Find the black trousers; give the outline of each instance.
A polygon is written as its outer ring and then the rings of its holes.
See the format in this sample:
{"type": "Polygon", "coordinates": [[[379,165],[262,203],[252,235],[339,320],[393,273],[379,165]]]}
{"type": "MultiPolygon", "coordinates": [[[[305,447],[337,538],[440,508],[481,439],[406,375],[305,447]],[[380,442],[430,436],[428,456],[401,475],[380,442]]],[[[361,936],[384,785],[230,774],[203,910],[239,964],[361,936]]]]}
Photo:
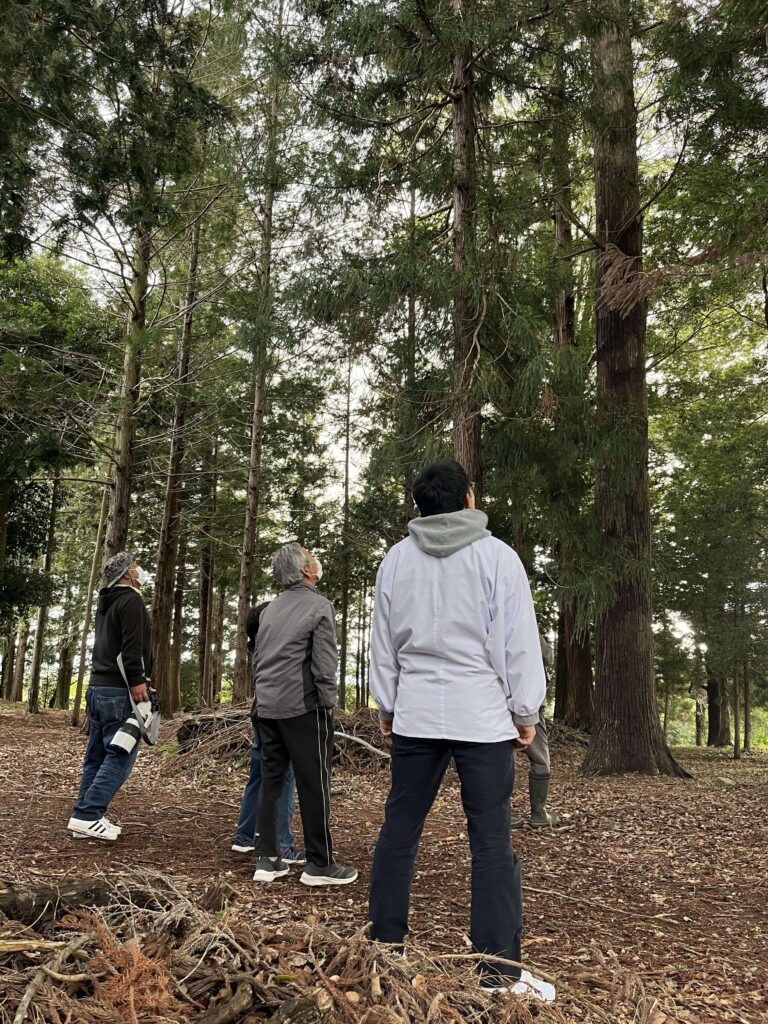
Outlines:
{"type": "Polygon", "coordinates": [[[261,742],[261,783],[258,801],[256,855],[276,857],[279,853],[276,831],[279,803],[289,764],[293,763],[308,862],[325,867],[334,861],[330,827],[330,775],[333,750],[333,718],[326,709],[320,708],[289,719],[257,719],[261,742]]]}
{"type": "MultiPolygon", "coordinates": [[[[434,801],[452,756],[458,771],[472,857],[471,938],[475,951],[518,961],[521,955],[522,901],[520,864],[512,849],[510,834],[510,800],[514,779],[514,758],[512,741],[485,744],[392,736],[392,787],[386,803],[385,818],[373,859],[369,909],[372,939],[401,944],[408,930],[408,912],[415,861],[426,816],[434,801]]],[[[521,969],[489,962],[479,962],[482,975],[518,978],[521,969]]]]}

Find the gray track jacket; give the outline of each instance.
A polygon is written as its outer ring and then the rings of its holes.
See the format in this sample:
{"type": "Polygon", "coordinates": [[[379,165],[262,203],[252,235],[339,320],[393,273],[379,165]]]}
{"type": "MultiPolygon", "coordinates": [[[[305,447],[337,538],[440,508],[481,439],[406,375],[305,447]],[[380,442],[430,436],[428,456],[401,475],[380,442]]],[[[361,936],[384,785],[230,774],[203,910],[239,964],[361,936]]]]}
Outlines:
{"type": "Polygon", "coordinates": [[[295,717],[320,707],[331,708],[336,705],[338,657],[333,607],[326,597],[309,584],[298,582],[288,587],[264,609],[260,619],[254,658],[255,710],[260,718],[283,719],[295,717]]]}

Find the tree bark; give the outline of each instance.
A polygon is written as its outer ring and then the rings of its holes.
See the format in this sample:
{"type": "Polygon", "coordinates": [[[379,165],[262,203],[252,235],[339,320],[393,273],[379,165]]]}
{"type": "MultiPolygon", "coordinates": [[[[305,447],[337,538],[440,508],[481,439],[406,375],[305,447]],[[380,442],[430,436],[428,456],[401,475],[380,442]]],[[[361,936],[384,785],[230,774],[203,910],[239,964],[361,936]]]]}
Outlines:
{"type": "Polygon", "coordinates": [[[3,662],[2,679],[0,687],[0,699],[6,700],[10,700],[13,689],[13,683],[15,664],[16,645],[17,637],[15,627],[9,627],[6,636],[3,662]]]}
{"type": "MultiPolygon", "coordinates": [[[[451,91],[453,142],[453,344],[453,439],[454,457],[465,469],[474,485],[476,501],[479,506],[482,499],[481,408],[477,397],[474,378],[479,354],[477,335],[481,326],[477,297],[476,208],[477,182],[476,158],[477,132],[472,44],[470,40],[461,40],[453,54],[451,91]]],[[[473,0],[452,0],[454,15],[459,26],[472,5],[473,0]]]]}
{"type": "Polygon", "coordinates": [[[566,726],[588,732],[592,728],[594,712],[594,690],[591,649],[589,631],[578,631],[575,607],[567,604],[564,610],[564,647],[566,662],[567,684],[563,721],[566,726]]]}
{"type": "Polygon", "coordinates": [[[96,590],[100,572],[103,543],[105,532],[109,500],[109,490],[105,487],[103,491],[99,520],[97,525],[85,606],[83,626],[80,641],[78,673],[74,703],[71,719],[71,724],[75,727],[79,725],[84,680],[87,663],[86,659],[88,638],[90,631],[93,608],[94,594],[96,590]]]}
{"type": "Polygon", "coordinates": [[[186,424],[189,396],[189,370],[193,330],[194,306],[197,294],[200,223],[198,218],[191,229],[188,273],[184,299],[184,312],[178,350],[177,383],[163,517],[158,545],[152,613],[153,661],[153,681],[158,691],[163,715],[170,717],[180,706],[178,689],[171,677],[173,656],[171,643],[175,584],[178,560],[182,497],[184,484],[182,475],[186,446],[186,424]]]}
{"type": "Polygon", "coordinates": [[[0,486],[0,578],[2,578],[5,565],[7,545],[8,521],[8,515],[10,508],[11,488],[11,484],[4,485],[0,486]]]}
{"type": "Polygon", "coordinates": [[[732,685],[733,719],[733,755],[736,760],[741,759],[741,740],[740,717],[740,697],[739,693],[740,685],[740,681],[738,667],[738,662],[734,667],[732,685]]]}
{"type": "MultiPolygon", "coordinates": [[[[610,307],[603,289],[607,263],[600,257],[597,274],[597,408],[606,437],[620,430],[625,434],[625,456],[619,463],[613,455],[600,459],[596,468],[596,504],[601,519],[606,559],[620,551],[624,563],[607,606],[600,611],[596,625],[596,713],[590,746],[582,770],[591,775],[634,771],[646,774],[686,775],[673,758],[662,736],[656,704],[651,628],[650,519],[645,331],[647,307],[640,301],[623,316],[610,307]]],[[[642,224],[637,151],[637,123],[633,83],[633,57],[628,0],[612,0],[591,40],[595,103],[600,111],[594,133],[596,230],[601,246],[612,246],[639,271],[642,258],[642,224]]]]}
{"type": "Polygon", "coordinates": [[[218,477],[217,473],[218,457],[218,446],[216,442],[204,453],[202,473],[203,483],[200,566],[198,632],[198,701],[203,706],[210,706],[212,701],[211,668],[211,647],[213,608],[215,555],[213,533],[217,499],[218,477]]]}
{"type": "MultiPolygon", "coordinates": [[[[274,228],[274,204],[278,182],[278,151],[282,97],[279,71],[272,75],[270,108],[267,129],[267,153],[262,223],[263,248],[260,275],[260,305],[253,360],[254,392],[251,425],[251,439],[245,520],[238,592],[238,608],[233,677],[233,704],[249,700],[252,683],[249,679],[245,624],[251,601],[253,561],[255,551],[262,472],[263,427],[265,413],[268,353],[271,341],[274,300],[272,276],[272,252],[274,228]]],[[[277,46],[282,46],[284,6],[283,0],[279,0],[277,24],[277,46]]]]}
{"type": "Polygon", "coordinates": [[[224,627],[226,604],[226,584],[223,578],[219,582],[217,605],[217,611],[212,668],[212,678],[213,700],[214,705],[220,704],[221,691],[223,672],[223,657],[224,627]]]}
{"type": "Polygon", "coordinates": [[[65,602],[65,612],[63,622],[63,630],[59,650],[59,661],[56,686],[53,697],[52,706],[60,710],[67,710],[69,706],[69,699],[74,663],[74,653],[77,642],[76,619],[79,615],[79,609],[75,608],[71,587],[68,587],[65,602]]]}
{"type": "MultiPolygon", "coordinates": [[[[182,703],[181,690],[181,656],[183,648],[183,611],[187,568],[186,564],[187,548],[187,532],[181,530],[177,559],[174,588],[172,634],[172,649],[168,677],[168,681],[171,692],[168,696],[168,704],[180,708],[182,703]]],[[[184,505],[182,501],[182,515],[184,505]]]]}
{"type": "Polygon", "coordinates": [[[350,450],[351,416],[352,358],[351,347],[347,354],[347,374],[345,400],[345,420],[344,433],[345,455],[343,511],[342,522],[341,577],[341,627],[339,688],[338,703],[342,711],[346,710],[346,685],[348,645],[350,579],[350,450]]]}
{"type": "MultiPolygon", "coordinates": [[[[39,609],[35,637],[32,666],[28,693],[27,708],[29,714],[38,714],[40,710],[39,703],[40,679],[44,650],[50,598],[46,597],[39,609]]],[[[59,488],[58,471],[53,480],[51,499],[49,526],[43,570],[48,581],[50,581],[55,538],[56,518],[59,488]]]]}
{"type": "Polygon", "coordinates": [[[134,252],[128,323],[125,342],[123,374],[120,403],[115,436],[115,472],[107,525],[106,548],[109,556],[126,549],[129,527],[135,433],[135,411],[139,398],[141,371],[141,351],[146,323],[146,310],[151,249],[151,234],[148,227],[142,227],[139,231],[134,252]]]}
{"type": "Polygon", "coordinates": [[[557,629],[557,638],[555,660],[555,687],[553,720],[564,723],[566,709],[568,686],[568,667],[565,631],[565,614],[562,602],[558,611],[557,629]]]}
{"type": "Polygon", "coordinates": [[[729,746],[731,741],[730,718],[728,708],[727,686],[724,679],[719,675],[709,672],[707,681],[708,715],[708,725],[707,746],[729,746]]]}
{"type": "Polygon", "coordinates": [[[742,666],[743,698],[743,749],[746,753],[751,750],[752,744],[751,691],[748,660],[744,659],[742,666]]]}
{"type": "Polygon", "coordinates": [[[10,701],[14,703],[18,703],[22,701],[25,669],[25,662],[30,629],[29,622],[25,621],[20,630],[12,681],[12,686],[10,696],[10,701]]]}

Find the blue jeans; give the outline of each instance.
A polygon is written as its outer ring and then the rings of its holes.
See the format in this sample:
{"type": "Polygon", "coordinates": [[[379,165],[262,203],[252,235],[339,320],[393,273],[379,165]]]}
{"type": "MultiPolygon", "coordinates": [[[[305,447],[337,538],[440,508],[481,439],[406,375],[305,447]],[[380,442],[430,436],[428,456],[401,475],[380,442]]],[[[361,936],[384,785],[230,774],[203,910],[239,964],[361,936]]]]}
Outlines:
{"type": "MultiPolygon", "coordinates": [[[[255,845],[258,799],[262,775],[260,739],[256,733],[252,746],[249,779],[243,795],[239,819],[234,842],[241,845],[255,845]]],[[[295,809],[295,780],[293,766],[290,764],[279,802],[277,827],[278,841],[281,852],[292,849],[294,845],[294,837],[291,830],[291,825],[295,809]]]]}
{"type": "MultiPolygon", "coordinates": [[[[374,854],[371,877],[369,912],[372,939],[401,944],[408,930],[410,893],[418,849],[425,819],[435,799],[452,756],[458,771],[472,857],[470,937],[475,951],[519,962],[521,957],[522,901],[520,866],[510,841],[510,799],[514,778],[513,742],[479,743],[409,737],[393,734],[391,753],[392,786],[386,804],[385,819],[374,854]]],[[[482,961],[478,965],[481,975],[502,975],[517,979],[521,969],[482,961]]]]}
{"type": "Polygon", "coordinates": [[[72,814],[74,818],[82,820],[99,820],[105,813],[110,803],[129,776],[139,751],[140,740],[129,754],[112,752],[107,749],[118,730],[131,713],[132,709],[127,690],[110,687],[88,687],[86,694],[86,706],[89,716],[89,736],[83,764],[82,777],[77,802],[72,814]]]}

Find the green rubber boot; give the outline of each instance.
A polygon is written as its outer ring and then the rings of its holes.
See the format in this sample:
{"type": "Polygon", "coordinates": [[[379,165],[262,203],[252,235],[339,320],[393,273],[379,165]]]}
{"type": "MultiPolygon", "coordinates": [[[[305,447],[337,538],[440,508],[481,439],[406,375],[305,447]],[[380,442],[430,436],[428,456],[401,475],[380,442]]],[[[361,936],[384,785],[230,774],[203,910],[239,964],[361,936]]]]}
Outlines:
{"type": "Polygon", "coordinates": [[[513,805],[511,809],[510,825],[511,829],[519,829],[523,828],[526,822],[524,815],[516,810],[513,805]]]}
{"type": "Polygon", "coordinates": [[[554,827],[558,822],[558,816],[546,807],[550,784],[549,776],[537,776],[529,773],[529,792],[531,808],[530,827],[554,827]]]}

